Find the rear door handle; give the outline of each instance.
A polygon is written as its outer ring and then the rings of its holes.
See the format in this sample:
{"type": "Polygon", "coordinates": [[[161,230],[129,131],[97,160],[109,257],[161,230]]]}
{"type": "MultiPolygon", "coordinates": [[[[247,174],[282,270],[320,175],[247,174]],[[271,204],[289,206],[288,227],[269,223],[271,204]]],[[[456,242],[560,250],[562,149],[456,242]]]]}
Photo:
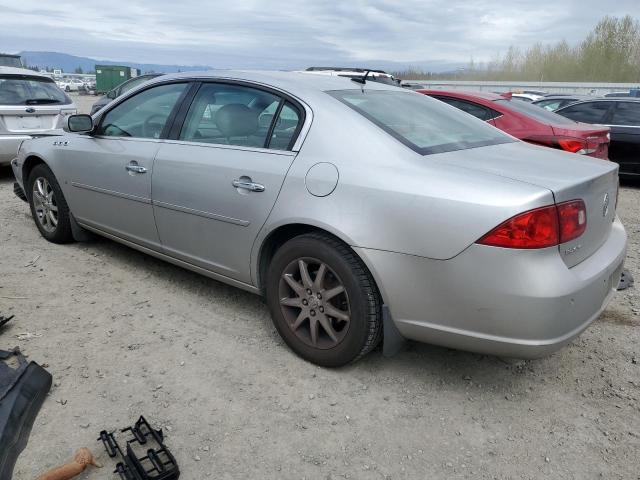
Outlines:
{"type": "Polygon", "coordinates": [[[250,181],[246,181],[238,179],[232,180],[232,185],[236,188],[245,189],[254,192],[265,192],[265,186],[261,184],[250,181]]]}
{"type": "Polygon", "coordinates": [[[125,167],[127,171],[141,174],[143,173],[147,173],[147,168],[144,167],[139,165],[136,161],[132,161],[125,167]]]}

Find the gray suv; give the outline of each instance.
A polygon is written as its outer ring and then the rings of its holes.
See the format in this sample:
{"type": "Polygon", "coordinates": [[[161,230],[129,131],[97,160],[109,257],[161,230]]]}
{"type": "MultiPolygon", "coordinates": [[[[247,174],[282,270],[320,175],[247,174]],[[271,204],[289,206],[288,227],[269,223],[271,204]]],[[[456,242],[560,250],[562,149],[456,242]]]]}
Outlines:
{"type": "Polygon", "coordinates": [[[52,79],[46,76],[30,70],[10,67],[0,67],[0,165],[9,164],[16,155],[21,142],[34,136],[51,133],[62,128],[68,116],[76,113],[76,107],[68,96],[62,91],[58,87],[52,79]]]}

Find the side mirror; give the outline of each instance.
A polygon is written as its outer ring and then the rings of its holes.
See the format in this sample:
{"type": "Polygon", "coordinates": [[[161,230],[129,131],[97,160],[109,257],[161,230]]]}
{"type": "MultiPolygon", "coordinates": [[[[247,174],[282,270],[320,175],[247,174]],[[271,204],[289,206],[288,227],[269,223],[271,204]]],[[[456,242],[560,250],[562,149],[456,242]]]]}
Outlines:
{"type": "Polygon", "coordinates": [[[115,90],[110,90],[106,95],[108,99],[113,99],[117,98],[117,95],[115,90]]]}
{"type": "Polygon", "coordinates": [[[79,133],[92,131],[94,127],[92,117],[86,114],[78,114],[76,115],[72,115],[68,117],[66,126],[65,131],[70,132],[79,133]]]}

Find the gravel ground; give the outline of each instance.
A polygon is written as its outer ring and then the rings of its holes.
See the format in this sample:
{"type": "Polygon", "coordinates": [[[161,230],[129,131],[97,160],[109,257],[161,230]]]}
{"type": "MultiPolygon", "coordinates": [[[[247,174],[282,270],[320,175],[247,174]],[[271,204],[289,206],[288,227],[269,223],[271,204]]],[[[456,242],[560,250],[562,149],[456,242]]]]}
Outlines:
{"type": "MultiPolygon", "coordinates": [[[[26,204],[13,196],[11,172],[0,169],[0,313],[16,315],[0,336],[2,347],[18,346],[34,360],[47,365],[56,382],[35,423],[28,445],[16,464],[14,479],[34,479],[39,472],[69,459],[77,447],[92,447],[106,468],[87,470],[79,479],[111,479],[114,465],[96,441],[99,430],[130,426],[140,414],[165,430],[167,443],[175,453],[185,480],[209,478],[330,479],[496,478],[531,479],[639,478],[640,464],[640,305],[637,287],[618,294],[603,315],[575,342],[552,356],[536,361],[512,361],[413,343],[391,360],[375,351],[353,366],[336,370],[323,369],[297,359],[276,335],[266,307],[258,297],[181,269],[107,240],[63,246],[47,243],[36,230],[26,204]]],[[[621,190],[619,210],[631,239],[626,267],[638,273],[640,238],[640,187],[631,184],[621,190]]]]}

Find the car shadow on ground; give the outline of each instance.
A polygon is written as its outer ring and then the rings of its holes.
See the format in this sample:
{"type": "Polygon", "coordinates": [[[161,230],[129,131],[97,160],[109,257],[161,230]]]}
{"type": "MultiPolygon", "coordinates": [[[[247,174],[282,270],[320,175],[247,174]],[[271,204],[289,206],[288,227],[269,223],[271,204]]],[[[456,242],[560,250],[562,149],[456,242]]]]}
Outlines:
{"type": "MultiPolygon", "coordinates": [[[[388,358],[383,356],[381,346],[356,363],[339,369],[358,376],[365,372],[375,375],[379,373],[390,374],[394,372],[403,376],[413,376],[418,378],[431,375],[437,378],[446,378],[450,382],[457,378],[464,386],[468,378],[483,377],[486,383],[500,384],[513,377],[513,373],[522,373],[535,367],[536,361],[522,361],[506,359],[488,355],[482,355],[414,342],[406,342],[401,351],[392,357],[388,358]]],[[[120,267],[141,273],[146,277],[156,278],[158,283],[169,282],[179,285],[200,304],[222,302],[230,308],[251,312],[256,319],[255,334],[268,338],[285,350],[287,348],[271,324],[268,309],[261,297],[171,264],[105,238],[94,236],[90,241],[71,245],[71,247],[97,254],[102,258],[114,263],[120,267]]],[[[0,187],[5,188],[15,181],[10,168],[0,168],[0,187]]],[[[34,234],[38,233],[34,225],[34,234]]],[[[295,361],[305,362],[301,358],[295,361]]]]}

